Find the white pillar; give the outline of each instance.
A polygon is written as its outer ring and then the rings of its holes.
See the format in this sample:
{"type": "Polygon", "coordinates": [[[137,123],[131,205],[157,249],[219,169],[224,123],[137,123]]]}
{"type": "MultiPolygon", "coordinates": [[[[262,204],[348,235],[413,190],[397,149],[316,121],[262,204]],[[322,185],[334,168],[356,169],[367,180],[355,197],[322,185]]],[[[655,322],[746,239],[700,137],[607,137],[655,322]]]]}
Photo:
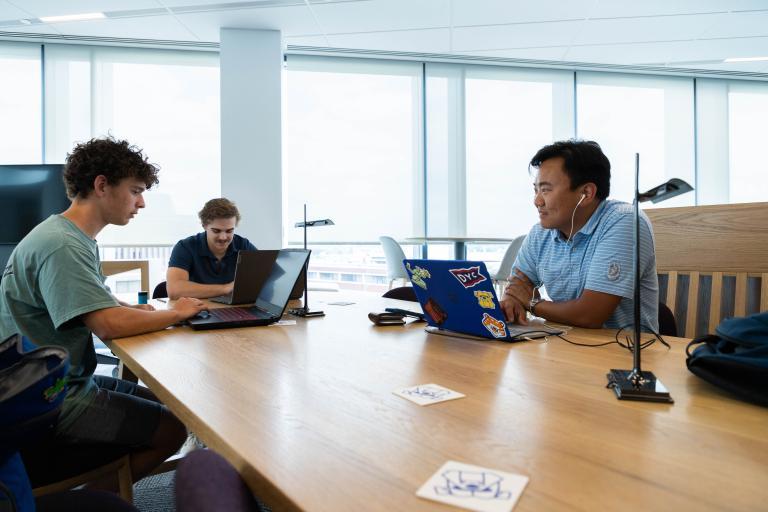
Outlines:
{"type": "Polygon", "coordinates": [[[260,249],[273,249],[282,247],[281,117],[282,67],[283,57],[280,31],[222,28],[220,33],[221,159],[221,185],[222,195],[236,202],[242,217],[238,233],[248,238],[260,249]]]}

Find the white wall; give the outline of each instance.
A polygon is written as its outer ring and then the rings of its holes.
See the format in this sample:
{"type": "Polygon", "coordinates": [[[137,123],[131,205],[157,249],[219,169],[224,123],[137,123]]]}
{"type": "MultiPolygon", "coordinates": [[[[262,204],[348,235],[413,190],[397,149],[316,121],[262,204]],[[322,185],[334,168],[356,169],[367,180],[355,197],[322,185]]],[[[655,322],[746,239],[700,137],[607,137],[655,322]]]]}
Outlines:
{"type": "Polygon", "coordinates": [[[281,112],[281,82],[283,57],[280,31],[221,28],[220,56],[221,96],[221,169],[222,195],[236,202],[242,216],[239,233],[248,238],[260,249],[280,248],[282,243],[281,112]]]}

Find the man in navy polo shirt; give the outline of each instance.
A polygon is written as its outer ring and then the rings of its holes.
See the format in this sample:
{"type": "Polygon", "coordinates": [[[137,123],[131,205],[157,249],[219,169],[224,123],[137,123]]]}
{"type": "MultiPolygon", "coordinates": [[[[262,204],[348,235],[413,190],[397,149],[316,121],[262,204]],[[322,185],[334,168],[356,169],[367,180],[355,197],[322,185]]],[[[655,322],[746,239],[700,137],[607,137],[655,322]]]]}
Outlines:
{"type": "Polygon", "coordinates": [[[170,259],[167,274],[167,293],[172,300],[182,297],[206,298],[230,294],[232,291],[238,250],[256,250],[255,246],[247,239],[235,234],[234,231],[241,218],[238,209],[234,203],[225,198],[217,198],[207,202],[198,214],[205,231],[179,241],[174,247],[170,259]]]}
{"type": "MultiPolygon", "coordinates": [[[[525,324],[527,312],[554,322],[589,328],[613,328],[630,327],[633,323],[634,269],[634,210],[632,204],[608,199],[610,191],[610,163],[598,144],[591,141],[570,140],[553,143],[539,150],[529,163],[536,171],[534,179],[534,204],[538,211],[540,220],[530,231],[518,254],[501,306],[509,320],[525,324]],[[542,300],[538,290],[542,285],[552,300],[542,300]]],[[[658,285],[652,228],[647,216],[641,212],[640,235],[640,251],[641,321],[643,329],[658,331],[658,285]]]]}

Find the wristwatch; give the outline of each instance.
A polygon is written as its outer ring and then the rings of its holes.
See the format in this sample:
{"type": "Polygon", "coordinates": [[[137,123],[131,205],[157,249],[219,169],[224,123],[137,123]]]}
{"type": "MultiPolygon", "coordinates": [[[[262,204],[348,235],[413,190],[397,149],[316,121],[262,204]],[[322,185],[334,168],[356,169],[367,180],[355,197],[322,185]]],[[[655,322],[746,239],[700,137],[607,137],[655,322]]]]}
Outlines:
{"type": "Polygon", "coordinates": [[[530,300],[528,310],[533,316],[536,316],[535,312],[535,308],[538,303],[542,302],[542,298],[535,298],[535,297],[530,300]]]}

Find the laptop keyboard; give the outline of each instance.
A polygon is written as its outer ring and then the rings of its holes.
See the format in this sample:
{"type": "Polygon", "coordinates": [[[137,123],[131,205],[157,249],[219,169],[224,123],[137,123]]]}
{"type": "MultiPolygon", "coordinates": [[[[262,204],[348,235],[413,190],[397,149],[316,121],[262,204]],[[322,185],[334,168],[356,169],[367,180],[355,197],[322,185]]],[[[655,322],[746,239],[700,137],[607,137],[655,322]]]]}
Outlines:
{"type": "Polygon", "coordinates": [[[243,320],[253,320],[263,318],[260,316],[255,315],[245,308],[220,308],[209,310],[210,315],[220,320],[230,321],[243,320]]]}

